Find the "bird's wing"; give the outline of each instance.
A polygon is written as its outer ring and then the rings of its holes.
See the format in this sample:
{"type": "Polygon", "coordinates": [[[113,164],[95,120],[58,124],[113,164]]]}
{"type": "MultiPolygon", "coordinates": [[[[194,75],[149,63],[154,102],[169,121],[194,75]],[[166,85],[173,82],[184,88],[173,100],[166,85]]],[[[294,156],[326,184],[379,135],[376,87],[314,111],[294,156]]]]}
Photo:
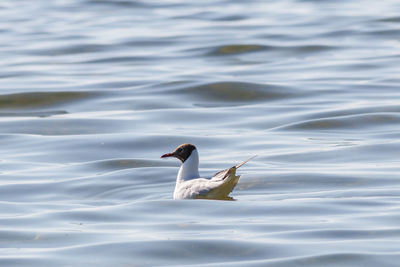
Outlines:
{"type": "Polygon", "coordinates": [[[236,170],[247,162],[255,157],[255,156],[252,157],[232,167],[216,173],[211,179],[210,181],[215,183],[212,183],[216,186],[212,188],[207,192],[207,198],[209,198],[228,199],[230,193],[236,185],[240,179],[240,175],[236,175],[236,170]]]}
{"type": "Polygon", "coordinates": [[[182,182],[179,186],[178,191],[178,198],[217,199],[230,200],[229,194],[237,184],[240,177],[236,175],[236,169],[243,165],[254,157],[254,156],[247,160],[240,163],[230,168],[221,171],[215,174],[211,179],[199,178],[182,182]]]}
{"type": "Polygon", "coordinates": [[[256,157],[258,155],[255,155],[246,160],[236,165],[235,166],[236,169],[247,163],[249,161],[256,157]]]}
{"type": "Polygon", "coordinates": [[[245,164],[252,159],[256,157],[256,154],[248,159],[230,168],[220,171],[216,173],[212,176],[211,180],[223,180],[227,178],[229,174],[229,171],[232,171],[232,169],[236,170],[237,169],[243,165],[245,164]]]}

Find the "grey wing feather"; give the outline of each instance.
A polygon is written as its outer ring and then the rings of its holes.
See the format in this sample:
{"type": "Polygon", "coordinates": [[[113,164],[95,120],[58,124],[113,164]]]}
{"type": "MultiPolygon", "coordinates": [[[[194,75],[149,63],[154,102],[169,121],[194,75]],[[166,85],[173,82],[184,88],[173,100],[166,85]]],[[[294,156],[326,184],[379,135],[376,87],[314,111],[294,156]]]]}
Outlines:
{"type": "Polygon", "coordinates": [[[236,165],[235,166],[236,169],[247,163],[249,161],[256,157],[258,155],[255,155],[246,160],[236,165]]]}
{"type": "Polygon", "coordinates": [[[179,190],[180,194],[180,198],[188,198],[221,199],[228,200],[230,199],[229,194],[233,189],[236,185],[240,177],[239,175],[236,175],[236,169],[255,157],[253,157],[236,165],[230,168],[221,171],[216,173],[211,179],[198,178],[198,179],[186,181],[181,184],[181,188],[179,190]]]}
{"type": "Polygon", "coordinates": [[[223,180],[227,177],[230,172],[228,172],[232,169],[237,169],[245,164],[249,161],[257,156],[256,154],[248,159],[232,167],[218,172],[213,175],[211,179],[214,180],[223,180]]]}

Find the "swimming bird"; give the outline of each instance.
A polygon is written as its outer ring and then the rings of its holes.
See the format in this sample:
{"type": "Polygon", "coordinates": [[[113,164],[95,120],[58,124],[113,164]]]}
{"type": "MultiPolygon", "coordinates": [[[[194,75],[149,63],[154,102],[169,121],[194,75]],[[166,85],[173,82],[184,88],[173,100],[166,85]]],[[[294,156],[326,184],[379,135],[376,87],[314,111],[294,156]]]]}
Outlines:
{"type": "Polygon", "coordinates": [[[233,199],[229,195],[238,182],[240,175],[236,175],[236,169],[243,165],[256,156],[254,156],[230,168],[218,172],[208,179],[200,177],[198,168],[199,166],[199,156],[196,147],[192,144],[185,143],[177,147],[173,152],[162,155],[161,158],[174,157],[180,160],[182,164],[177,175],[176,184],[173,197],[176,199],[210,199],[229,200],[233,199]]]}

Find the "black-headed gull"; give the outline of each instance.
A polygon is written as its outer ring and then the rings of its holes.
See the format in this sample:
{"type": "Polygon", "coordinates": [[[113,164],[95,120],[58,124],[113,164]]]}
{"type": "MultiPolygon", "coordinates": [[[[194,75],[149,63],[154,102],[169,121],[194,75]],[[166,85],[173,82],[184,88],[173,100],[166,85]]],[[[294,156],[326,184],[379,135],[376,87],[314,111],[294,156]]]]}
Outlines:
{"type": "Polygon", "coordinates": [[[223,199],[225,200],[232,199],[229,195],[238,182],[240,175],[236,176],[236,169],[244,164],[254,157],[240,163],[232,167],[216,173],[210,179],[200,178],[198,169],[199,165],[199,158],[197,150],[195,146],[191,144],[182,144],[176,148],[173,152],[162,155],[161,158],[172,157],[178,158],[182,163],[177,176],[176,185],[173,195],[174,199],[223,199]]]}

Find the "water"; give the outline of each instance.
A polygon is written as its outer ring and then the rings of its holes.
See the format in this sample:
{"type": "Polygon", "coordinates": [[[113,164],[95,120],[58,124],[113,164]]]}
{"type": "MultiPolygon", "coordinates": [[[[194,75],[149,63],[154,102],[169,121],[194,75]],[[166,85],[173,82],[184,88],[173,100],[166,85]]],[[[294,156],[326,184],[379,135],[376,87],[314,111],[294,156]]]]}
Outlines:
{"type": "Polygon", "coordinates": [[[400,259],[400,77],[400,5],[398,1],[229,1],[225,0],[191,1],[105,1],[99,0],[13,1],[0,2],[0,67],[0,266],[219,266],[397,266],[400,259]],[[256,154],[259,156],[238,171],[243,176],[232,195],[237,201],[173,201],[172,196],[179,163],[173,160],[160,160],[160,156],[184,142],[196,143],[201,157],[201,174],[208,176],[256,154]]]}

